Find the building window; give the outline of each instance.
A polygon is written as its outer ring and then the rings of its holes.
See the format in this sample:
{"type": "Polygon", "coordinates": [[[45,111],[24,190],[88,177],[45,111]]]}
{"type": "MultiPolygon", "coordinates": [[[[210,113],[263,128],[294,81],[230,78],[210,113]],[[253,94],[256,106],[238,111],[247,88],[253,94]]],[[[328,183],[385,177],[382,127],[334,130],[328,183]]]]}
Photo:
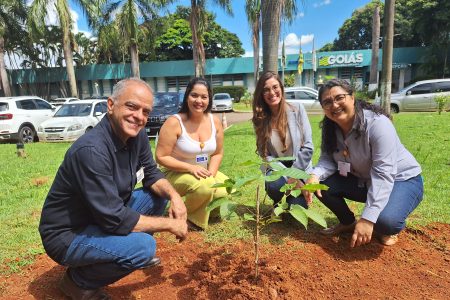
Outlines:
{"type": "Polygon", "coordinates": [[[165,80],[167,80],[167,87],[168,91],[174,91],[185,90],[190,80],[190,77],[186,76],[187,77],[169,77],[165,80]]]}

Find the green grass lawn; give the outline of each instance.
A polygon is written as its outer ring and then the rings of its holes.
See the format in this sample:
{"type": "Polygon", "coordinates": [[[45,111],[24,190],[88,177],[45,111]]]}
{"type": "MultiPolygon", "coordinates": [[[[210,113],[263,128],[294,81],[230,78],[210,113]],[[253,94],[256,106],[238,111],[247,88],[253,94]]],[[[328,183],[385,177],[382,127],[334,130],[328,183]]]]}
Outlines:
{"type": "MultiPolygon", "coordinates": [[[[66,151],[70,147],[69,143],[48,144],[43,143],[25,145],[26,158],[17,157],[14,144],[0,144],[0,232],[1,236],[0,251],[0,263],[9,267],[8,272],[14,271],[19,267],[29,263],[35,254],[44,253],[40,240],[37,227],[43,202],[66,151]]],[[[394,122],[403,143],[422,165],[425,184],[425,194],[422,202],[409,219],[409,226],[425,225],[431,222],[450,223],[450,112],[439,115],[435,113],[423,113],[403,114],[395,115],[394,122]]],[[[259,172],[259,168],[239,167],[239,164],[250,159],[257,159],[255,152],[255,138],[251,124],[247,122],[230,127],[225,134],[225,155],[221,170],[226,174],[233,177],[242,177],[259,172]]],[[[213,242],[231,242],[237,238],[250,238],[252,228],[240,221],[212,222],[208,231],[204,233],[206,240],[213,242]]],[[[316,149],[320,148],[320,131],[318,126],[321,116],[310,116],[313,132],[313,137],[316,149]]],[[[256,183],[243,188],[239,201],[246,201],[255,197],[256,183]]],[[[329,223],[336,222],[334,216],[316,200],[313,207],[326,217],[329,223]]],[[[288,236],[290,231],[301,229],[300,225],[293,226],[274,224],[273,226],[283,226],[288,236]]],[[[362,204],[352,204],[352,208],[360,212],[362,204]]],[[[314,163],[318,161],[319,151],[315,151],[313,159],[314,163]]],[[[266,233],[271,233],[269,228],[266,233]]]]}
{"type": "Polygon", "coordinates": [[[233,110],[237,112],[252,112],[252,109],[251,104],[247,105],[245,103],[241,102],[233,103],[233,110]]]}

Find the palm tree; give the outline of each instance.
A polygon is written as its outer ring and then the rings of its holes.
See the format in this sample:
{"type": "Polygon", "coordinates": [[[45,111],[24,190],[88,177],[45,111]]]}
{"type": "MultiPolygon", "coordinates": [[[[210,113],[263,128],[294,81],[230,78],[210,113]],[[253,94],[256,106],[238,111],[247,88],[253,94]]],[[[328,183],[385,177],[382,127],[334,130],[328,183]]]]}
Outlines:
{"type": "Polygon", "coordinates": [[[289,22],[293,21],[297,13],[297,0],[261,0],[262,34],[263,58],[263,71],[272,71],[277,72],[278,68],[278,48],[280,28],[282,18],[289,22]]]}
{"type": "MultiPolygon", "coordinates": [[[[63,38],[62,41],[64,56],[69,83],[70,91],[70,95],[74,97],[78,95],[74,68],[72,48],[72,19],[68,0],[33,0],[30,7],[29,22],[29,26],[33,35],[42,36],[43,29],[45,26],[45,18],[49,12],[49,8],[53,5],[55,6],[63,38]]],[[[87,17],[88,23],[92,27],[96,24],[99,13],[99,6],[104,0],[91,1],[85,0],[73,0],[82,10],[87,17]]]]}
{"type": "Polygon", "coordinates": [[[173,0],[120,0],[116,1],[109,1],[104,10],[106,24],[101,28],[108,28],[109,31],[113,28],[119,31],[119,34],[129,49],[131,60],[132,77],[140,77],[138,49],[138,40],[141,29],[138,22],[140,19],[149,20],[157,16],[157,11],[169,4],[173,2],[173,0]],[[109,25],[113,25],[113,27],[106,27],[109,25]]]}
{"type": "MultiPolygon", "coordinates": [[[[193,54],[193,58],[195,70],[195,76],[203,77],[205,74],[204,68],[205,66],[205,52],[203,42],[203,34],[207,25],[206,8],[206,0],[191,0],[191,5],[190,24],[192,35],[193,54]]],[[[219,5],[224,9],[227,14],[232,15],[231,0],[214,0],[215,3],[219,5]]]]}
{"type": "Polygon", "coordinates": [[[253,51],[254,55],[254,73],[255,87],[259,77],[259,48],[260,40],[261,18],[261,0],[246,0],[245,8],[248,21],[251,28],[252,38],[253,51]]]}
{"type": "Polygon", "coordinates": [[[8,42],[8,37],[12,35],[22,34],[23,30],[22,26],[26,18],[26,6],[25,1],[21,0],[0,0],[0,88],[2,88],[5,96],[11,96],[11,90],[5,63],[5,46],[8,42]]]}

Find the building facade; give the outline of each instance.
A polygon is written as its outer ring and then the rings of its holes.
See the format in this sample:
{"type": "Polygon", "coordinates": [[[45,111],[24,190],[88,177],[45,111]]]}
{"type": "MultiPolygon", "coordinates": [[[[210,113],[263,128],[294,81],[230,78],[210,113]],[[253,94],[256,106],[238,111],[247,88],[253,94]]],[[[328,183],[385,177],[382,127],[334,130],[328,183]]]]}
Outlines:
{"type": "MultiPolygon", "coordinates": [[[[295,74],[297,85],[316,87],[317,83],[328,78],[335,77],[351,80],[361,88],[368,84],[371,60],[371,49],[361,50],[326,52],[316,52],[316,68],[313,68],[313,53],[304,53],[303,73],[298,74],[298,61],[299,55],[287,55],[284,71],[284,75],[295,74]]],[[[66,68],[49,68],[47,69],[26,69],[10,71],[11,82],[14,95],[39,95],[49,99],[67,95],[68,87],[66,68]]],[[[194,66],[192,60],[182,61],[150,62],[140,62],[140,70],[141,78],[150,84],[155,91],[183,91],[194,74],[194,66]]],[[[130,64],[121,64],[79,66],[75,70],[79,95],[81,99],[95,95],[110,95],[114,84],[121,79],[131,76],[130,64]]],[[[208,59],[205,68],[206,79],[211,82],[213,87],[218,86],[244,86],[252,93],[256,87],[253,76],[253,57],[235,58],[208,59]]],[[[395,48],[393,56],[393,91],[400,89],[421,75],[419,67],[425,62],[426,48],[395,48]]],[[[382,53],[380,49],[378,69],[380,72],[382,53]]],[[[281,62],[278,69],[281,70],[281,62]]]]}

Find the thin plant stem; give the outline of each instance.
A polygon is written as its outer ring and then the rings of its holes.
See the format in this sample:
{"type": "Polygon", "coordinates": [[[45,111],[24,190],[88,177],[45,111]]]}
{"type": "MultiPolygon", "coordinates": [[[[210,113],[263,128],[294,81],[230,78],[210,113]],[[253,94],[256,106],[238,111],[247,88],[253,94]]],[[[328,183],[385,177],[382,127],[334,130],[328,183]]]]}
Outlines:
{"type": "Polygon", "coordinates": [[[256,191],[256,216],[255,237],[255,279],[257,282],[259,275],[259,249],[260,235],[259,237],[260,229],[260,209],[259,190],[259,186],[258,184],[256,191]]]}

